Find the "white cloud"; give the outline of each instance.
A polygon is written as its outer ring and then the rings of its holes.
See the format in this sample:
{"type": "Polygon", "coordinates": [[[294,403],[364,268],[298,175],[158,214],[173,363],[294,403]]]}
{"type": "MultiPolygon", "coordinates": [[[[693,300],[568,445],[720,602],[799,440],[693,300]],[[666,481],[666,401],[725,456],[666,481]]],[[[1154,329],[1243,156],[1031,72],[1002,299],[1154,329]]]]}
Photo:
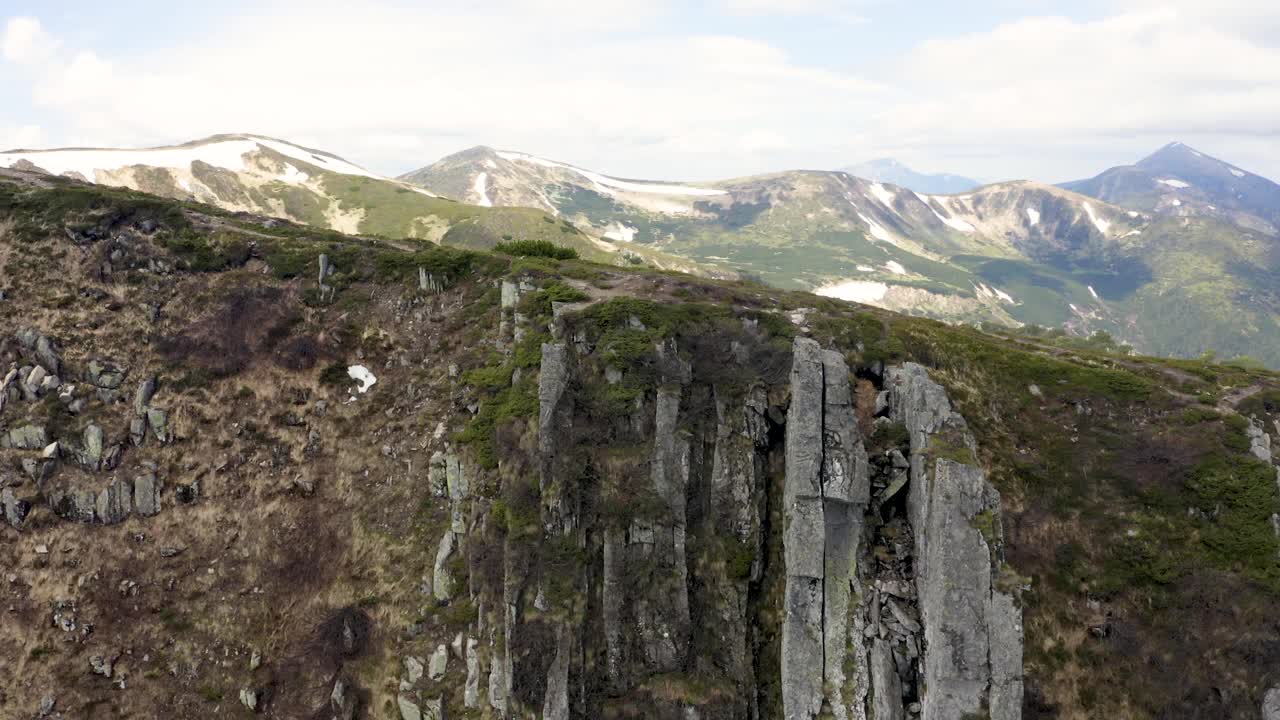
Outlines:
{"type": "MultiPolygon", "coordinates": [[[[384,172],[404,171],[474,143],[522,149],[618,173],[666,175],[673,164],[704,165],[689,158],[733,157],[786,145],[778,127],[801,136],[834,136],[847,130],[841,118],[870,111],[883,88],[840,73],[799,64],[775,46],[736,37],[583,33],[556,14],[521,10],[544,0],[516,0],[499,23],[488,10],[367,7],[355,16],[340,8],[269,14],[215,28],[202,40],[140,56],[100,56],[89,50],[57,56],[32,84],[33,101],[73,120],[68,143],[84,135],[115,136],[117,144],[149,145],[223,132],[259,132],[326,148],[384,172]]],[[[617,20],[601,15],[601,28],[617,20]]]]}
{"type": "Polygon", "coordinates": [[[20,126],[0,126],[0,150],[24,148],[28,149],[40,146],[44,139],[44,133],[38,125],[22,125],[20,126]]]}
{"type": "Polygon", "coordinates": [[[37,63],[50,57],[57,48],[57,43],[43,28],[39,20],[35,18],[22,16],[9,19],[0,35],[0,54],[5,60],[21,64],[37,63]]]}
{"type": "Polygon", "coordinates": [[[722,0],[725,8],[731,12],[740,14],[798,16],[806,15],[827,17],[850,23],[862,23],[867,19],[858,11],[866,3],[856,0],[722,0]]]}
{"type": "Polygon", "coordinates": [[[34,89],[33,98],[38,105],[50,105],[84,111],[90,105],[110,99],[122,89],[116,86],[111,65],[90,51],[79,51],[65,61],[53,63],[41,83],[34,89]]]}
{"type": "Polygon", "coordinates": [[[1176,10],[1137,10],[1086,23],[1058,17],[1032,18],[1005,24],[986,32],[927,42],[915,50],[907,65],[906,83],[929,94],[889,110],[885,116],[904,131],[944,137],[1007,137],[1009,133],[1037,136],[1083,133],[1200,132],[1272,133],[1280,124],[1280,48],[1259,46],[1226,28],[1188,19],[1176,10]]]}
{"type": "MultiPolygon", "coordinates": [[[[1253,171],[1280,174],[1280,47],[1280,3],[1183,0],[1110,0],[1101,18],[1023,17],[978,32],[933,38],[863,70],[820,48],[805,56],[826,57],[827,66],[803,62],[777,45],[742,37],[696,34],[658,20],[677,16],[674,0],[496,0],[482,7],[464,0],[369,5],[356,14],[334,4],[278,0],[265,10],[215,23],[184,43],[144,51],[62,47],[31,17],[9,20],[3,36],[3,57],[25,67],[2,87],[7,100],[26,82],[37,116],[12,116],[21,101],[8,103],[14,124],[38,121],[48,141],[63,144],[155,145],[222,132],[260,132],[327,149],[384,173],[402,172],[476,143],[521,150],[628,177],[711,179],[795,166],[837,167],[864,157],[895,155],[911,163],[993,179],[1021,176],[1055,181],[1131,159],[1176,138],[1253,171]]],[[[816,21],[873,7],[867,0],[715,0],[720,11],[816,21]]]]}

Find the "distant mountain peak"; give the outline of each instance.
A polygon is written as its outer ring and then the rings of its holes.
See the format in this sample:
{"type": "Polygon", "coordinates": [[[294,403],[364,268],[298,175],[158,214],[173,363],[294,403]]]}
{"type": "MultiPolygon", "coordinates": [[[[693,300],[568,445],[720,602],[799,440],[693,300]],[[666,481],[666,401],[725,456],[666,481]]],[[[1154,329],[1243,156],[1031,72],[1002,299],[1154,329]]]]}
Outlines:
{"type": "Polygon", "coordinates": [[[840,169],[852,175],[880,182],[886,182],[918,192],[929,194],[953,194],[965,192],[979,187],[982,183],[967,177],[947,173],[935,174],[922,173],[912,169],[896,159],[888,157],[882,157],[840,169]]]}
{"type": "Polygon", "coordinates": [[[1093,178],[1062,184],[1066,188],[1132,209],[1157,213],[1215,218],[1270,235],[1280,235],[1280,185],[1222,160],[1199,151],[1180,141],[1173,141],[1133,164],[1112,168],[1093,178]]]}

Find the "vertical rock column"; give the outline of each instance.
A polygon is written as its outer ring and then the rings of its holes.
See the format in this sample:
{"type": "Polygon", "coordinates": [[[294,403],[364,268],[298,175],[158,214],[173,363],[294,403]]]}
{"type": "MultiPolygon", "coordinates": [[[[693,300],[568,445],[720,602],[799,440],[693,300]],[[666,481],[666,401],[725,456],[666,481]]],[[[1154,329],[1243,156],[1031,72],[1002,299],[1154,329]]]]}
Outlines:
{"type": "Polygon", "coordinates": [[[785,478],[783,491],[785,583],[781,649],[782,696],[785,720],[812,720],[827,708],[835,718],[864,718],[868,676],[861,630],[856,619],[858,604],[858,561],[869,488],[867,461],[853,414],[847,367],[839,353],[822,351],[816,341],[799,337],[794,344],[791,377],[791,403],[787,418],[785,478]]]}
{"type": "Polygon", "coordinates": [[[924,637],[922,668],[922,720],[951,720],[972,714],[997,720],[1016,720],[1022,716],[1022,636],[1021,613],[1011,596],[995,587],[997,548],[993,547],[1000,525],[1000,499],[974,458],[975,443],[962,417],[953,411],[944,390],[930,379],[923,366],[908,363],[888,371],[891,417],[905,424],[911,437],[909,516],[915,533],[916,583],[924,637]]]}
{"type": "Polygon", "coordinates": [[[791,401],[787,417],[785,443],[785,476],[783,493],[785,586],[781,647],[781,689],[785,720],[810,720],[818,715],[822,706],[824,665],[822,612],[825,565],[825,532],[821,484],[823,415],[823,368],[820,348],[814,340],[798,339],[794,343],[791,376],[791,401]]]}
{"type": "Polygon", "coordinates": [[[839,352],[827,350],[822,353],[824,375],[822,488],[825,537],[823,623],[824,629],[824,678],[828,704],[836,720],[862,720],[869,681],[863,638],[862,613],[858,610],[862,593],[858,575],[866,511],[870,498],[868,458],[858,430],[853,407],[848,367],[839,352]]]}

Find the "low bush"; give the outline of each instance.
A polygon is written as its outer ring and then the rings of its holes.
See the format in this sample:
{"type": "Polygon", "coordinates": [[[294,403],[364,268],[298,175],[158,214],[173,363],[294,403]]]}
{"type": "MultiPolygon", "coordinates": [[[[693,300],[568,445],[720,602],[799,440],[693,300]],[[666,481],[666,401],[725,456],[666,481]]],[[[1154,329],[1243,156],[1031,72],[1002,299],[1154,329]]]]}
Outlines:
{"type": "Polygon", "coordinates": [[[579,255],[575,249],[563,246],[544,240],[518,240],[510,242],[502,242],[495,245],[494,251],[499,253],[517,257],[542,257],[560,260],[578,259],[579,255]]]}

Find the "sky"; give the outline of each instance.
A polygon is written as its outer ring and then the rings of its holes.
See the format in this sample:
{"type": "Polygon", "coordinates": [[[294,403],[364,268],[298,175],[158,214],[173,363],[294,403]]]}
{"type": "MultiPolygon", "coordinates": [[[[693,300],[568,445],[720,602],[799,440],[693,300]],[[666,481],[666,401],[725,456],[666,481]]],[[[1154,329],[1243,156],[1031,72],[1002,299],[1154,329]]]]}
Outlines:
{"type": "Polygon", "coordinates": [[[893,2],[889,0],[370,0],[361,3],[283,0],[194,3],[81,0],[0,1],[0,148],[80,146],[143,147],[182,142],[218,133],[250,131],[324,149],[382,174],[397,175],[477,144],[523,151],[624,177],[705,181],[792,168],[831,169],[878,157],[894,157],[920,171],[960,173],[986,181],[1027,178],[1051,183],[1090,176],[1110,166],[1131,163],[1175,139],[1267,177],[1280,180],[1280,3],[1273,0],[998,0],[893,2]]]}

